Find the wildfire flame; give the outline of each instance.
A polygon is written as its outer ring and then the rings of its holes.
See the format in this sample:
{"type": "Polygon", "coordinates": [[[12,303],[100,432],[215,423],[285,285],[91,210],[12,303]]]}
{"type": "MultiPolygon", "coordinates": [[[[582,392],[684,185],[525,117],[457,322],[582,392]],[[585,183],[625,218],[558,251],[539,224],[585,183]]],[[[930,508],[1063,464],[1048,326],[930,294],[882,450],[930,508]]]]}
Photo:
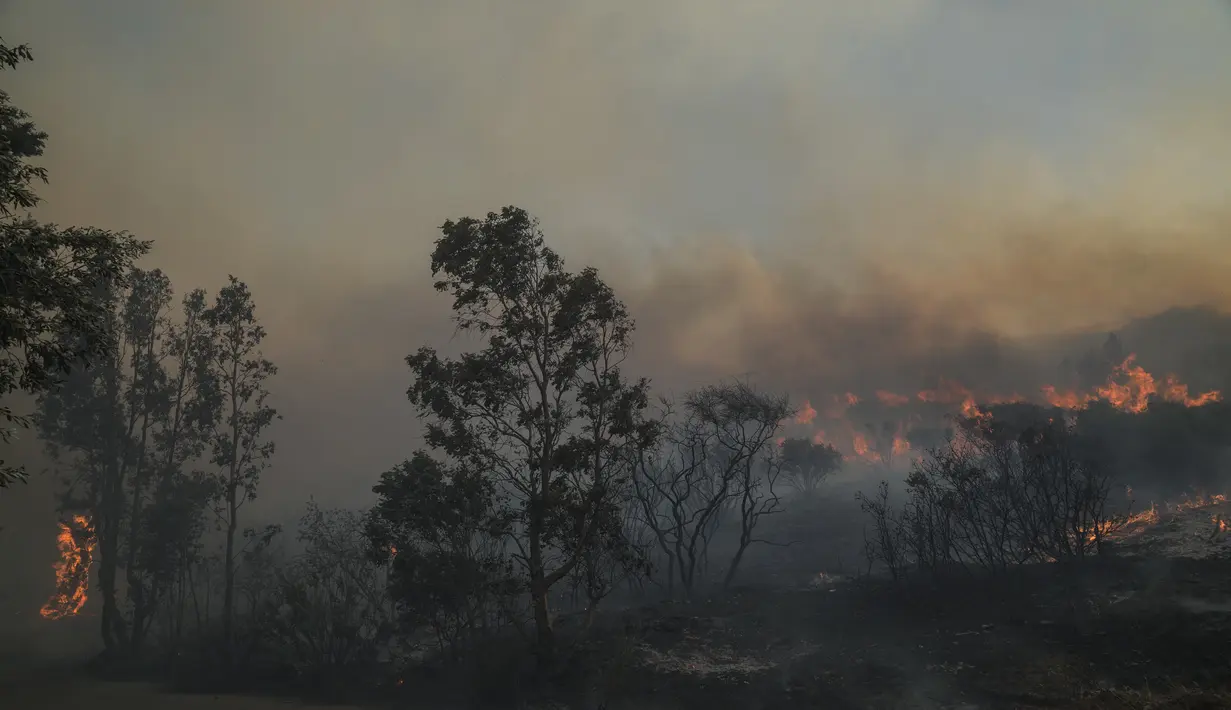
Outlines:
{"type": "MultiPolygon", "coordinates": [[[[1088,531],[1088,538],[1092,543],[1097,537],[1106,537],[1117,538],[1131,536],[1145,527],[1155,525],[1161,521],[1160,507],[1156,504],[1151,504],[1150,508],[1129,516],[1122,525],[1114,529],[1112,521],[1101,526],[1096,537],[1094,530],[1088,531]]],[[[1163,511],[1173,514],[1191,510],[1196,510],[1227,503],[1229,497],[1224,494],[1207,495],[1199,494],[1193,497],[1185,496],[1175,502],[1163,504],[1163,511]]],[[[1215,534],[1228,531],[1228,523],[1221,512],[1211,516],[1215,534]]],[[[1126,491],[1131,497],[1131,487],[1126,491]]]]}
{"type": "Polygon", "coordinates": [[[42,617],[54,620],[78,614],[87,602],[88,580],[96,542],[90,519],[83,515],[75,515],[70,522],[60,522],[57,543],[60,558],[54,565],[56,577],[56,591],[40,611],[42,617]]]}
{"type": "Polygon", "coordinates": [[[821,413],[811,401],[804,403],[794,420],[796,426],[812,428],[824,423],[825,430],[817,429],[808,436],[816,444],[831,444],[843,453],[845,460],[888,463],[891,458],[913,455],[907,435],[919,421],[918,415],[906,416],[900,421],[877,428],[858,426],[847,418],[850,409],[865,401],[895,410],[909,410],[910,405],[920,403],[943,405],[967,418],[990,417],[986,406],[1030,401],[1072,411],[1084,410],[1091,402],[1104,401],[1119,410],[1131,413],[1144,413],[1152,400],[1160,400],[1190,407],[1198,407],[1222,400],[1220,391],[1210,391],[1195,395],[1190,394],[1189,387],[1170,374],[1158,379],[1137,364],[1135,354],[1130,354],[1124,361],[1114,367],[1106,382],[1089,392],[1061,391],[1051,384],[1041,387],[1037,396],[978,394],[955,380],[941,379],[935,388],[922,390],[911,396],[883,389],[874,390],[872,397],[864,398],[850,392],[830,396],[824,399],[821,413]]]}

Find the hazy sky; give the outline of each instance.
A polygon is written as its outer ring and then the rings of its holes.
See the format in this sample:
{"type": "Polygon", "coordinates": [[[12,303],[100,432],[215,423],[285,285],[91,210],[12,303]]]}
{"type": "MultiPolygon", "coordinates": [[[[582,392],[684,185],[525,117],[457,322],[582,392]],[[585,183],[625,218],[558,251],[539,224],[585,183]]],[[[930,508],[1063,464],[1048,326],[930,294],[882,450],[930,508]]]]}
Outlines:
{"type": "Polygon", "coordinates": [[[667,386],[752,370],[772,372],[780,385],[813,390],[905,372],[905,361],[959,362],[964,348],[992,337],[1107,324],[1174,305],[1230,305],[1231,249],[1231,6],[1223,2],[1134,0],[941,1],[491,0],[243,0],[175,1],[9,0],[0,2],[4,39],[32,45],[37,61],[2,77],[16,100],[51,134],[44,219],[124,229],[157,241],[150,263],[167,269],[180,289],[219,286],[230,271],[251,283],[270,332],[267,353],[284,368],[273,386],[285,418],[274,479],[305,481],[295,492],[352,501],[366,492],[379,472],[408,453],[416,431],[403,395],[408,379],[401,357],[424,341],[447,345],[446,303],[429,291],[426,257],[444,219],[520,204],[539,216],[550,241],[572,261],[600,264],[640,318],[640,366],[667,386]]]}

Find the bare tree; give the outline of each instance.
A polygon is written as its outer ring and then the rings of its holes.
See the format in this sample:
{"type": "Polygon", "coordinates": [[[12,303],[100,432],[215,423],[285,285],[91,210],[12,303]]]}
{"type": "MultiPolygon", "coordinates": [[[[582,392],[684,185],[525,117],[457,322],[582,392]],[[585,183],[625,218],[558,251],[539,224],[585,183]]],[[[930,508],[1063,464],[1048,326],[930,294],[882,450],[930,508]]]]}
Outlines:
{"type": "Polygon", "coordinates": [[[937,573],[954,566],[997,574],[1029,562],[1079,562],[1099,550],[1106,536],[1125,524],[1126,514],[1108,512],[1109,477],[1080,446],[1080,438],[1071,424],[1051,419],[1021,426],[986,417],[965,419],[952,440],[917,462],[907,479],[907,499],[899,511],[889,506],[886,486],[876,499],[861,498],[865,512],[872,516],[875,533],[869,544],[869,559],[885,563],[896,577],[909,568],[937,573]]]}
{"type": "Polygon", "coordinates": [[[760,518],[778,511],[780,499],[774,489],[783,463],[773,444],[784,420],[793,413],[786,398],[762,393],[743,381],[706,387],[689,394],[684,401],[682,419],[673,418],[671,404],[664,402],[662,420],[664,424],[663,445],[640,454],[634,482],[634,494],[645,523],[653,531],[656,544],[668,561],[668,591],[674,593],[674,581],[678,577],[684,594],[690,597],[707,568],[709,544],[726,513],[735,513],[739,519],[739,542],[723,581],[730,584],[749,545],[759,541],[752,535],[760,518]]]}

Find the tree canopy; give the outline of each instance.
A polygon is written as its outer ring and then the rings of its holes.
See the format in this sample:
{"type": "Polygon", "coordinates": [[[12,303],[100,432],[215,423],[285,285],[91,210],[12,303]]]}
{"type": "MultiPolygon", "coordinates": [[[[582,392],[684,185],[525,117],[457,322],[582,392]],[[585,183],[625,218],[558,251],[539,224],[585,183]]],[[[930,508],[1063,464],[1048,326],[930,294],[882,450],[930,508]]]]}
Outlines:
{"type": "MultiPolygon", "coordinates": [[[[124,281],[134,262],[148,251],[150,244],[125,233],[90,227],[60,227],[35,221],[27,212],[41,202],[34,185],[48,180],[45,169],[30,162],[43,154],[48,134],[37,128],[27,113],[14,105],[8,93],[0,89],[0,399],[19,391],[38,395],[55,386],[75,364],[88,364],[112,350],[116,335],[107,328],[109,303],[101,295],[124,281]]],[[[12,440],[15,427],[29,427],[29,418],[0,404],[0,438],[5,444],[12,440]]],[[[33,58],[28,46],[9,47],[0,37],[0,69],[10,70],[33,58]]],[[[24,470],[0,462],[0,488],[25,478],[24,470]]]]}

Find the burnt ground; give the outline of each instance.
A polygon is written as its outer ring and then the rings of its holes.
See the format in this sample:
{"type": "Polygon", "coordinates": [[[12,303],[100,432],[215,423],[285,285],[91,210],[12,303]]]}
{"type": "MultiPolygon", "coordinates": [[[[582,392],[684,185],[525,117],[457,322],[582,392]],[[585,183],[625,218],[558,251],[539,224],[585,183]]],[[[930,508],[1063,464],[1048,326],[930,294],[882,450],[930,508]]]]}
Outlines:
{"type": "MultiPolygon", "coordinates": [[[[555,706],[583,710],[730,708],[738,710],[928,708],[1074,708],[1101,710],[1231,708],[1231,560],[1219,558],[1110,557],[1092,560],[1080,575],[1067,574],[1055,565],[1038,565],[994,582],[959,579],[940,586],[896,586],[886,582],[858,581],[800,589],[747,587],[706,600],[604,612],[589,633],[571,639],[571,667],[564,670],[555,706]]],[[[276,708],[290,704],[286,697],[244,698],[208,693],[185,697],[124,684],[93,682],[77,699],[93,698],[97,707],[149,708],[212,707],[276,708]]],[[[21,698],[16,707],[63,707],[81,704],[66,699],[75,686],[62,676],[44,687],[0,687],[0,707],[21,698]]],[[[471,685],[488,687],[478,707],[551,707],[514,702],[521,694],[498,669],[513,662],[495,658],[486,675],[471,677],[471,685]]],[[[406,677],[397,697],[369,698],[376,706],[449,710],[460,706],[429,690],[414,675],[406,677]]]]}
{"type": "MultiPolygon", "coordinates": [[[[788,583],[780,565],[747,569],[744,578],[767,582],[699,600],[601,612],[589,631],[578,630],[575,618],[560,620],[567,664],[558,677],[555,706],[585,710],[783,709],[1044,708],[1112,710],[1231,708],[1231,540],[1221,521],[1231,519],[1231,503],[1183,511],[1166,511],[1117,540],[1115,554],[1090,559],[1076,572],[1053,564],[1023,568],[994,581],[960,577],[938,584],[899,585],[883,580],[816,579],[806,585],[788,583]]],[[[521,639],[483,653],[484,667],[458,682],[407,671],[399,689],[346,682],[334,699],[367,705],[448,710],[460,707],[547,707],[541,703],[525,703],[525,668],[534,666],[521,639]]],[[[278,686],[262,699],[198,693],[190,700],[149,688],[110,705],[130,710],[185,707],[208,699],[216,707],[285,708],[287,688],[278,686]]],[[[26,700],[16,707],[62,707],[80,704],[60,697],[72,687],[58,678],[22,692],[0,683],[0,708],[17,696],[26,700]]],[[[320,687],[307,693],[321,701],[320,687]]]]}
{"type": "Polygon", "coordinates": [[[566,704],[584,708],[797,708],[1108,708],[1231,708],[1231,545],[1221,521],[1228,518],[1225,501],[1212,508],[1166,511],[1114,541],[1115,553],[1087,560],[1078,570],[1048,563],[1015,570],[996,580],[959,577],[937,584],[894,584],[884,580],[821,581],[806,588],[750,587],[690,604],[673,603],[624,612],[608,612],[590,634],[597,639],[589,681],[566,704]]]}
{"type": "Polygon", "coordinates": [[[1025,570],[997,583],[957,581],[938,587],[906,587],[854,582],[831,589],[783,590],[746,588],[717,599],[689,605],[666,604],[605,619],[606,641],[594,653],[605,669],[595,674],[589,692],[568,704],[576,706],[714,708],[1038,708],[1231,707],[1231,693],[1222,701],[1216,696],[1231,688],[1231,560],[1172,560],[1111,558],[1096,561],[1076,579],[1049,565],[1025,570]]]}

